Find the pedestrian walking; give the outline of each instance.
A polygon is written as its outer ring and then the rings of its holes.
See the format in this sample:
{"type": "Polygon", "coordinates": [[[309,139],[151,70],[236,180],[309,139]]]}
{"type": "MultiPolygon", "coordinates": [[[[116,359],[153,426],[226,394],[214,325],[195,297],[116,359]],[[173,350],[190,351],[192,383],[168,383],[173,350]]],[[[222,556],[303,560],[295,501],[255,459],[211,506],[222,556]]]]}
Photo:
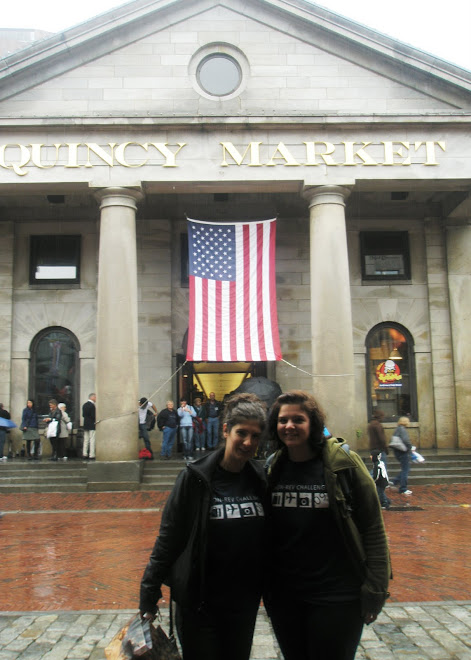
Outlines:
{"type": "Polygon", "coordinates": [[[369,447],[370,451],[379,451],[381,454],[381,459],[386,467],[387,463],[388,445],[384,428],[382,425],[382,421],[384,418],[384,412],[380,409],[375,409],[372,414],[372,419],[367,427],[367,431],[369,442],[369,447]]]}
{"type": "Polygon", "coordinates": [[[374,483],[361,458],[335,438],[324,439],[324,415],[313,395],[300,391],[292,391],[279,396],[271,408],[268,421],[268,432],[279,448],[268,461],[268,483],[270,498],[270,553],[264,601],[285,660],[353,660],[360,640],[364,623],[369,624],[376,619],[386,599],[390,571],[388,547],[382,514],[374,483]]]}
{"type": "Polygon", "coordinates": [[[263,556],[265,531],[264,502],[266,483],[263,466],[253,459],[266,421],[265,407],[254,394],[235,394],[227,403],[223,426],[225,446],[190,463],[180,474],[164,510],[159,534],[141,582],[139,611],[144,618],[155,618],[162,583],[170,585],[172,597],[177,602],[176,615],[177,630],[183,650],[183,660],[248,660],[262,588],[263,577],[258,559],[263,556]]]}
{"type": "Polygon", "coordinates": [[[389,510],[391,503],[385,492],[385,488],[387,487],[389,482],[387,470],[382,458],[382,453],[377,450],[372,450],[370,457],[373,463],[372,476],[375,483],[378,495],[382,508],[389,510]]]}
{"type": "Polygon", "coordinates": [[[393,450],[395,456],[400,465],[400,471],[398,475],[393,478],[393,484],[398,487],[400,493],[408,496],[413,493],[408,487],[408,476],[410,468],[411,456],[412,447],[407,429],[409,425],[410,421],[408,417],[404,416],[399,418],[397,427],[394,431],[389,445],[393,450]]]}

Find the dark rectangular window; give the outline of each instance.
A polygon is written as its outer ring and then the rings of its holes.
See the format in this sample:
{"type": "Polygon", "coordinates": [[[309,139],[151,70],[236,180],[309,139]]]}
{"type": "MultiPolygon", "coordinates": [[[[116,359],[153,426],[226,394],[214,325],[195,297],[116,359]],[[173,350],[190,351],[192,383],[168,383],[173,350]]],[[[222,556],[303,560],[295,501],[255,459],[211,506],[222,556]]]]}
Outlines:
{"type": "Polygon", "coordinates": [[[72,284],[80,282],[80,256],[81,236],[73,236],[41,235],[41,236],[30,236],[30,284],[53,283],[67,283],[72,284]]]}
{"type": "Polygon", "coordinates": [[[362,268],[362,280],[393,280],[410,279],[410,261],[408,232],[386,232],[360,232],[360,237],[362,268]]]}

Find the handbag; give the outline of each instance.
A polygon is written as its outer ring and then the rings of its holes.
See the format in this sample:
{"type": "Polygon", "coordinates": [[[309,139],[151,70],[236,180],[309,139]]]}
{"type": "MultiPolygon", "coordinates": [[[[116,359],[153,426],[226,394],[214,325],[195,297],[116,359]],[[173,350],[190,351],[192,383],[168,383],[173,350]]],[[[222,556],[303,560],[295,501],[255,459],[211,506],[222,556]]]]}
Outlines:
{"type": "Polygon", "coordinates": [[[56,420],[52,420],[49,424],[47,428],[46,437],[49,438],[55,438],[57,437],[58,425],[58,421],[56,420]]]}
{"type": "Polygon", "coordinates": [[[425,458],[418,452],[415,450],[414,449],[411,453],[411,457],[412,461],[416,463],[420,463],[425,462],[425,458]]]}
{"type": "Polygon", "coordinates": [[[140,658],[144,660],[181,660],[173,632],[173,617],[171,616],[169,632],[168,636],[160,625],[156,627],[149,621],[142,621],[139,612],[116,634],[110,643],[105,649],[105,657],[109,660],[132,660],[140,658]]]}
{"type": "Polygon", "coordinates": [[[396,435],[393,435],[389,443],[389,447],[403,452],[407,452],[408,448],[400,437],[396,435]]]}

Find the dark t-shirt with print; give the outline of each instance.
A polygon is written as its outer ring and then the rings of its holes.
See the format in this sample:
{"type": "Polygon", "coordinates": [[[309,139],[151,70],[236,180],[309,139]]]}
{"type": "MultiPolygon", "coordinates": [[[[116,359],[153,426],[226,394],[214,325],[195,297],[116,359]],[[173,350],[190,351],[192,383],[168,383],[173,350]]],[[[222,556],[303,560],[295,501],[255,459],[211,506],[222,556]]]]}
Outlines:
{"type": "Polygon", "coordinates": [[[262,559],[265,525],[265,518],[263,504],[259,494],[258,481],[250,466],[246,465],[241,473],[231,473],[218,466],[213,477],[208,539],[206,577],[206,600],[209,607],[213,609],[223,605],[225,609],[240,610],[250,604],[256,607],[260,600],[262,584],[262,574],[259,563],[262,559]]]}
{"type": "Polygon", "coordinates": [[[343,601],[352,600],[359,596],[360,583],[346,551],[342,537],[329,506],[329,499],[325,484],[323,464],[319,458],[303,462],[293,462],[288,460],[282,468],[279,480],[271,495],[271,505],[273,568],[275,584],[282,590],[294,591],[307,602],[343,601]]]}

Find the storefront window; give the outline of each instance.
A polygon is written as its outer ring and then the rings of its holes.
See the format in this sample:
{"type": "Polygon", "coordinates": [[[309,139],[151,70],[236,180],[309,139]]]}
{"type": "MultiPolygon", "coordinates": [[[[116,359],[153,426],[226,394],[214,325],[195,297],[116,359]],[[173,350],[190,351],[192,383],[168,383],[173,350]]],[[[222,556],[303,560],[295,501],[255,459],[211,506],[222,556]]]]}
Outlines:
{"type": "Polygon", "coordinates": [[[32,343],[31,368],[31,386],[32,396],[35,400],[38,413],[45,414],[49,412],[48,402],[52,398],[67,404],[67,411],[72,421],[77,425],[79,412],[77,399],[78,387],[79,344],[75,336],[65,329],[56,327],[47,329],[38,334],[32,343]]]}
{"type": "Polygon", "coordinates": [[[368,399],[369,417],[377,409],[381,409],[385,413],[384,421],[395,421],[402,416],[409,416],[412,420],[417,421],[417,410],[413,340],[407,330],[398,324],[382,324],[372,329],[366,339],[367,357],[368,399]]]}

